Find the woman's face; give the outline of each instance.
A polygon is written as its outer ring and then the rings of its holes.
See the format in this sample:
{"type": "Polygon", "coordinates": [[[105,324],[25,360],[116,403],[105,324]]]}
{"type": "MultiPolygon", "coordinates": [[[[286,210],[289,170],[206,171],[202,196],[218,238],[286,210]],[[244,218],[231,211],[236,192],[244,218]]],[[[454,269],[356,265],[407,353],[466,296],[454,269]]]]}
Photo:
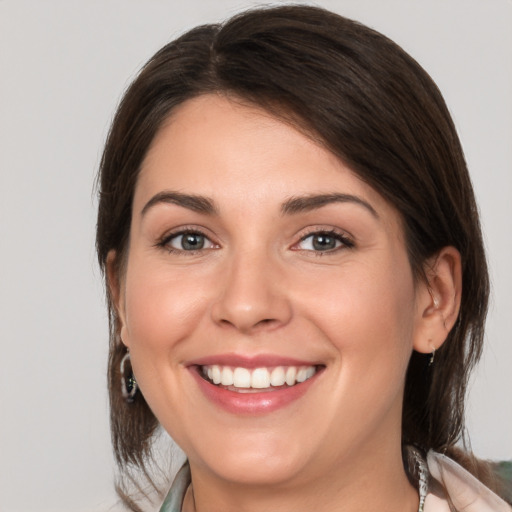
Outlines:
{"type": "Polygon", "coordinates": [[[205,95],[181,105],[157,135],[143,163],[135,192],[127,265],[121,281],[118,305],[122,324],[121,337],[130,350],[134,372],[142,393],[161,424],[185,451],[193,469],[227,480],[250,483],[304,481],[349,464],[354,456],[400,446],[401,408],[405,373],[421,317],[417,303],[418,287],[414,283],[405,247],[400,219],[393,207],[334,156],[300,132],[263,111],[214,95],[205,95]]]}

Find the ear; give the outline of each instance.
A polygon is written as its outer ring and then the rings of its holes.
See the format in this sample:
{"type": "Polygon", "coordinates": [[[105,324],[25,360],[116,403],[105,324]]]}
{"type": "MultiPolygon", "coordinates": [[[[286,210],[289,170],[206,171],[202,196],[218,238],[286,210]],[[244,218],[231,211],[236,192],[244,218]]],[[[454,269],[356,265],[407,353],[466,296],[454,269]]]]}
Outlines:
{"type": "Polygon", "coordinates": [[[115,250],[110,250],[107,256],[106,263],[106,273],[108,290],[114,308],[116,313],[116,327],[120,337],[121,341],[124,345],[128,346],[125,340],[127,339],[126,332],[126,320],[124,294],[123,285],[121,275],[121,265],[118,259],[119,257],[115,250]]]}
{"type": "Polygon", "coordinates": [[[417,296],[417,322],[413,344],[415,350],[422,353],[430,353],[437,349],[444,343],[458,316],[460,306],[462,286],[461,254],[453,247],[449,246],[442,249],[425,263],[425,273],[427,282],[423,281],[418,285],[417,296]]]}

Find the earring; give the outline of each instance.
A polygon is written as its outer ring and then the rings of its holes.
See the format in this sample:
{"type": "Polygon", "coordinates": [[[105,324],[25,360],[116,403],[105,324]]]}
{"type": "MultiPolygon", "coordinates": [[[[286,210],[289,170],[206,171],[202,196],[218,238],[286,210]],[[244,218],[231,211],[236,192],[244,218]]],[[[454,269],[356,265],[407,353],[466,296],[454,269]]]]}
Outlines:
{"type": "Polygon", "coordinates": [[[121,387],[122,395],[128,403],[132,403],[134,401],[138,388],[138,386],[132,371],[130,354],[131,353],[127,352],[122,359],[120,364],[121,382],[121,387]],[[125,364],[128,360],[130,367],[128,375],[125,374],[125,364]]]}
{"type": "Polygon", "coordinates": [[[436,348],[434,347],[432,347],[431,357],[429,362],[429,366],[433,365],[435,357],[436,348]]]}

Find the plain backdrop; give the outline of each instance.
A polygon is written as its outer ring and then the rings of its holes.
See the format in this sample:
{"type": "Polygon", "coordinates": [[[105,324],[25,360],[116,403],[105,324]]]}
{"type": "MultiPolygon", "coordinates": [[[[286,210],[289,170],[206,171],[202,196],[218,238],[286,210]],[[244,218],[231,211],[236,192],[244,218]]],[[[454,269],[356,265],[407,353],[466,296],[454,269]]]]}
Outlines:
{"type": "MultiPolygon", "coordinates": [[[[106,381],[107,327],[102,284],[94,253],[95,205],[93,182],[109,123],[120,96],[141,65],[166,42],[197,24],[219,21],[257,2],[237,0],[87,0],[0,0],[0,512],[89,512],[109,510],[116,500],[112,486],[114,467],[110,451],[106,381]]],[[[473,448],[480,457],[512,459],[512,293],[512,1],[506,0],[324,0],[316,3],[370,25],[396,40],[428,70],[443,92],[460,134],[480,204],[493,281],[493,298],[484,357],[469,392],[468,423],[473,448]]]]}

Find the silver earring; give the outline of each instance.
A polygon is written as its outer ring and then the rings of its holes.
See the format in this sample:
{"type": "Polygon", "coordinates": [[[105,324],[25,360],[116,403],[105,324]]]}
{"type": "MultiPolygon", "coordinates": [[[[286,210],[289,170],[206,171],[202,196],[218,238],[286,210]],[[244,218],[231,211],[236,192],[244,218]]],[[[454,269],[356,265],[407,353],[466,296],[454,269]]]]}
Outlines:
{"type": "Polygon", "coordinates": [[[436,351],[435,347],[432,348],[431,357],[429,362],[429,366],[433,365],[435,357],[435,353],[436,351]]]}
{"type": "Polygon", "coordinates": [[[128,403],[132,403],[138,390],[138,386],[133,373],[131,366],[130,354],[131,353],[127,352],[122,359],[120,364],[121,382],[121,387],[122,395],[128,403]],[[129,363],[129,370],[128,374],[125,374],[125,365],[127,360],[129,363]]]}

